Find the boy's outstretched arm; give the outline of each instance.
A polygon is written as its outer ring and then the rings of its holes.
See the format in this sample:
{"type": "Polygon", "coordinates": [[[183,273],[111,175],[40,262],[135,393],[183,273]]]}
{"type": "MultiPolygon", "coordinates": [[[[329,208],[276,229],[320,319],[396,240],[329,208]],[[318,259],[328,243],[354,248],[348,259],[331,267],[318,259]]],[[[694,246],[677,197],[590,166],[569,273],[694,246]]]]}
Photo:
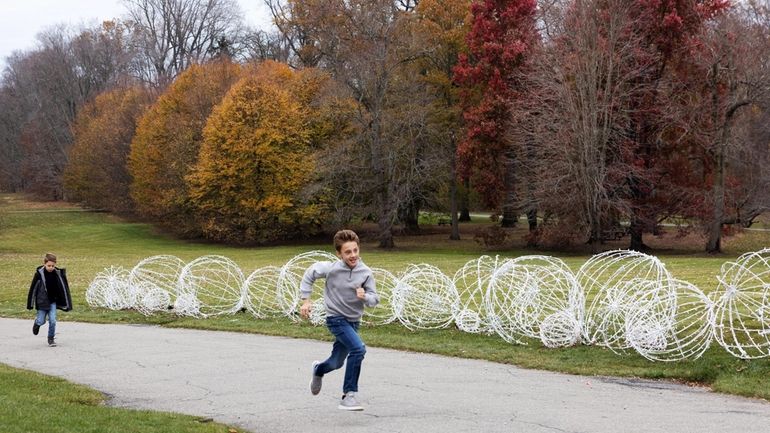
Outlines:
{"type": "Polygon", "coordinates": [[[302,301],[300,308],[300,315],[304,318],[308,318],[312,309],[312,305],[310,297],[315,281],[320,278],[326,278],[327,275],[333,264],[332,262],[317,262],[309,267],[305,272],[300,283],[300,297],[302,301]]]}

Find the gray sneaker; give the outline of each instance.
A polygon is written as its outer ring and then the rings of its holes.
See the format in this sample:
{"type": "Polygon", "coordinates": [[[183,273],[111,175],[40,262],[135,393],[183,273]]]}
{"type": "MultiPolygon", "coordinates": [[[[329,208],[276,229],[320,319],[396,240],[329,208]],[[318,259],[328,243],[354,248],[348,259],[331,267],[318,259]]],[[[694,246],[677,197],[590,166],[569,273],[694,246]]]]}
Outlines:
{"type": "Polygon", "coordinates": [[[312,395],[317,395],[320,393],[322,385],[322,376],[315,375],[317,365],[321,362],[316,360],[312,364],[312,377],[310,383],[310,390],[312,395]]]}
{"type": "Polygon", "coordinates": [[[338,407],[338,409],[350,411],[361,411],[365,409],[359,404],[356,398],[356,392],[348,392],[343,396],[341,401],[338,407]]]}

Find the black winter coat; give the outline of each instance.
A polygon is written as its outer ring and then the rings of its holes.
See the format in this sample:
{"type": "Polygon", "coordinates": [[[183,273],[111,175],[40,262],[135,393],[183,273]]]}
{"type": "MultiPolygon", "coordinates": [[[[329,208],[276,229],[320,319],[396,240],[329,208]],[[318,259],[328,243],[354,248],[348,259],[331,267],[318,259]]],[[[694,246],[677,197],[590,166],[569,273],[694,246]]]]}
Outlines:
{"type": "MultiPolygon", "coordinates": [[[[45,310],[50,309],[50,301],[48,297],[48,292],[46,287],[44,271],[45,272],[44,266],[39,266],[36,270],[29,289],[27,303],[27,309],[32,309],[45,310]]],[[[64,302],[57,302],[57,309],[69,312],[72,308],[72,302],[65,269],[54,268],[54,271],[58,277],[60,282],[64,297],[64,302]]]]}

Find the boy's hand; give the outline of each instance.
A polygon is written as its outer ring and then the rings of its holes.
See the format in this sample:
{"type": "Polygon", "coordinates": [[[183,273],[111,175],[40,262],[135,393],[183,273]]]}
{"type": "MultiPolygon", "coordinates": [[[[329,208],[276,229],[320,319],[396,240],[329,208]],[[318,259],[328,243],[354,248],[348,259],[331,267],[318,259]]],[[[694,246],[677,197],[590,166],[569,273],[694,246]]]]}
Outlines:
{"type": "Polygon", "coordinates": [[[312,307],[312,305],[309,299],[305,299],[303,303],[300,308],[300,316],[306,319],[309,318],[312,307]]]}
{"type": "Polygon", "coordinates": [[[362,300],[365,299],[365,289],[361,287],[360,287],[356,289],[356,292],[357,298],[362,299],[362,300]]]}

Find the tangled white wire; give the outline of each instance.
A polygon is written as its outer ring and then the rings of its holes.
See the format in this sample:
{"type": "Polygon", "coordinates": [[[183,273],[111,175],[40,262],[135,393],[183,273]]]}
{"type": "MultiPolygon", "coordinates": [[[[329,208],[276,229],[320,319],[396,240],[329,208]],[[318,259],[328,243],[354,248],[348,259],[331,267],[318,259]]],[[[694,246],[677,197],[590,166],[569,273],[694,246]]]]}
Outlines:
{"type": "Polygon", "coordinates": [[[540,339],[542,343],[548,347],[558,347],[572,345],[579,342],[583,312],[582,292],[573,274],[567,265],[559,259],[546,256],[523,256],[503,263],[492,275],[485,298],[486,314],[493,330],[506,341],[524,343],[524,337],[540,339]]]}
{"type": "Polygon", "coordinates": [[[714,293],[715,304],[714,309],[714,331],[717,342],[734,356],[744,359],[750,359],[770,356],[770,249],[743,254],[734,262],[727,262],[722,265],[721,273],[718,277],[719,283],[718,289],[714,293]]]}
{"type": "Polygon", "coordinates": [[[458,329],[470,333],[487,333],[492,331],[490,322],[485,304],[485,296],[489,282],[501,262],[498,257],[481,256],[477,259],[466,262],[454,275],[452,282],[457,290],[460,301],[458,310],[455,315],[454,320],[458,329]]]}
{"type": "Polygon", "coordinates": [[[379,297],[379,304],[373,308],[368,308],[364,310],[363,322],[372,325],[382,325],[390,323],[396,320],[391,301],[393,292],[398,282],[398,278],[388,271],[380,268],[371,268],[376,286],[376,290],[379,297]]]}
{"type": "Polygon", "coordinates": [[[259,319],[274,317],[280,317],[283,313],[283,303],[279,298],[277,290],[279,277],[281,272],[281,268],[273,266],[268,266],[261,268],[255,269],[244,282],[244,304],[248,311],[255,317],[259,319]]]}
{"type": "Polygon", "coordinates": [[[90,284],[86,291],[86,299],[88,304],[93,307],[98,307],[119,310],[130,308],[134,305],[135,296],[128,286],[128,273],[124,268],[112,266],[97,274],[90,284]]]}
{"type": "MultiPolygon", "coordinates": [[[[300,283],[305,271],[315,263],[329,261],[333,262],[339,260],[336,256],[330,253],[323,251],[310,251],[296,256],[289,260],[280,270],[277,282],[277,299],[283,314],[297,321],[300,298],[300,283]]],[[[315,285],[314,291],[317,293],[323,293],[323,282],[318,280],[315,285]]]]}
{"type": "MultiPolygon", "coordinates": [[[[580,342],[605,346],[620,354],[630,349],[653,361],[673,361],[700,358],[714,339],[732,355],[747,359],[770,356],[770,248],[744,255],[722,266],[717,289],[709,299],[697,286],[672,278],[658,258],[634,251],[612,251],[593,256],[574,274],[562,260],[547,256],[528,256],[502,260],[485,256],[469,261],[450,278],[437,268],[428,264],[410,265],[402,275],[395,275],[384,269],[372,268],[381,304],[377,308],[365,310],[363,321],[371,325],[386,324],[397,320],[409,329],[443,328],[455,323],[459,330],[472,333],[495,332],[506,341],[521,344],[531,339],[539,339],[545,347],[564,347],[580,342]]],[[[319,261],[335,261],[337,256],[321,251],[310,251],[296,256],[280,267],[268,266],[255,270],[246,279],[236,263],[222,256],[203,256],[187,264],[173,256],[153,256],[141,261],[129,272],[119,267],[110,267],[96,275],[86,291],[86,300],[90,306],[117,310],[133,308],[145,315],[167,310],[171,304],[175,314],[202,317],[234,313],[245,308],[256,318],[287,316],[296,322],[300,282],[306,268],[319,261]]],[[[323,291],[318,280],[310,320],[315,326],[325,323],[323,291]]]]}
{"type": "MultiPolygon", "coordinates": [[[[662,262],[655,257],[635,251],[618,250],[602,253],[592,257],[578,270],[577,279],[586,300],[585,319],[583,325],[583,343],[604,346],[620,353],[631,347],[626,338],[626,317],[629,313],[642,309],[661,310],[670,315],[674,311],[665,303],[675,297],[670,293],[673,289],[672,279],[662,262]]],[[[637,327],[645,325],[641,323],[633,328],[638,332],[643,332],[637,327]]],[[[658,322],[644,322],[653,326],[658,322]]],[[[666,323],[673,323],[668,318],[666,323]]]]}
{"type": "Polygon", "coordinates": [[[136,302],[134,306],[138,311],[145,315],[150,315],[156,312],[165,310],[173,305],[171,299],[176,297],[178,287],[177,283],[182,270],[185,265],[183,261],[177,257],[169,255],[156,255],[140,261],[130,272],[128,278],[128,285],[136,294],[136,302]]]}
{"type": "Polygon", "coordinates": [[[460,299],[451,279],[436,267],[427,264],[409,265],[407,270],[400,278],[393,292],[391,300],[395,316],[405,326],[410,329],[426,329],[445,328],[451,324],[455,314],[460,308],[460,299]]]}
{"type": "Polygon", "coordinates": [[[207,317],[223,314],[231,314],[240,310],[243,306],[243,291],[245,279],[241,270],[236,263],[226,257],[214,255],[201,256],[189,263],[181,270],[178,281],[178,299],[184,298],[184,308],[178,308],[178,312],[183,311],[189,315],[207,317]],[[198,300],[197,309],[195,308],[196,304],[193,298],[198,300]]]}
{"type": "Polygon", "coordinates": [[[685,359],[697,359],[707,350],[711,343],[713,334],[712,330],[713,304],[699,288],[690,283],[674,279],[672,290],[663,292],[658,304],[643,304],[639,309],[629,312],[626,316],[626,339],[635,350],[646,358],[655,361],[677,361],[685,359]]]}

